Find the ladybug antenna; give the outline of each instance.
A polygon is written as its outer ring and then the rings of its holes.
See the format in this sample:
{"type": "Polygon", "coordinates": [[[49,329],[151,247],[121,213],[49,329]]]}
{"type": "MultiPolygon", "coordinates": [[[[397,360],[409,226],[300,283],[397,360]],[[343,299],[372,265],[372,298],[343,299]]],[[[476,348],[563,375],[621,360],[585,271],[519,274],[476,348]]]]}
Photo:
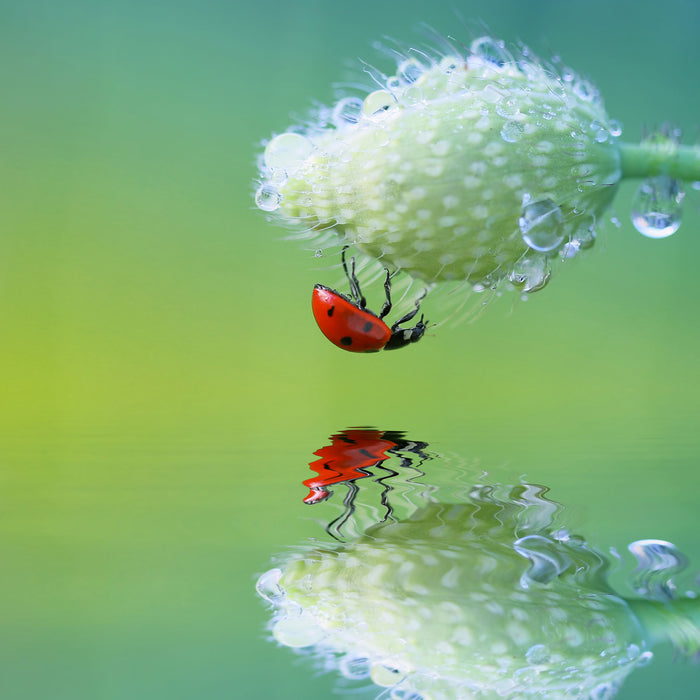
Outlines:
{"type": "Polygon", "coordinates": [[[349,281],[351,293],[355,302],[359,308],[364,310],[366,307],[366,300],[361,291],[359,282],[355,273],[355,257],[351,258],[351,268],[349,271],[348,268],[345,253],[349,246],[346,245],[342,250],[341,257],[343,268],[349,281]]]}

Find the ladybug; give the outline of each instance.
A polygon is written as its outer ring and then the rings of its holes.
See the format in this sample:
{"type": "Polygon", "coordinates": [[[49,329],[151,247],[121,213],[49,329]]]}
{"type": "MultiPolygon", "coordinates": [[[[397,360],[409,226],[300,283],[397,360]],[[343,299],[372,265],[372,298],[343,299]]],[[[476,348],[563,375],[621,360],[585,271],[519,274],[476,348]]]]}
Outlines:
{"type": "Polygon", "coordinates": [[[427,327],[422,314],[416,326],[402,329],[401,324],[411,320],[418,312],[421,301],[425,294],[415,302],[415,308],[389,327],[383,320],[392,308],[390,275],[389,270],[385,268],[386,276],[384,284],[386,299],[378,316],[366,307],[366,301],[360,289],[359,282],[355,274],[355,259],[352,258],[351,269],[348,270],[344,248],[341,255],[343,267],[350,284],[351,298],[321,284],[315,284],[312,295],[312,308],[315,319],[322,333],[335,345],[350,352],[367,353],[400,348],[418,341],[424,334],[427,327]]]}

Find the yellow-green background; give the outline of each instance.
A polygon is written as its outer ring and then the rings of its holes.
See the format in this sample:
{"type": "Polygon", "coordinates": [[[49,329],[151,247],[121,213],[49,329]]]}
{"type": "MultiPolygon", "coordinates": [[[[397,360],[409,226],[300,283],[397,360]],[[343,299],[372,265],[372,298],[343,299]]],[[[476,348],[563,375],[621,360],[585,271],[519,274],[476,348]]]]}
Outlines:
{"type": "MultiPolygon", "coordinates": [[[[544,57],[554,52],[597,84],[628,139],[669,119],[684,129],[688,143],[697,140],[700,5],[692,0],[647,2],[476,0],[464,4],[379,0],[286,2],[0,1],[0,553],[0,696],[4,698],[325,698],[333,685],[264,640],[265,611],[255,598],[252,584],[273,553],[321,532],[300,500],[312,453],[335,431],[357,424],[404,430],[412,437],[480,462],[499,481],[527,479],[550,486],[584,535],[603,549],[648,536],[674,540],[700,566],[697,538],[700,381],[699,277],[700,221],[697,191],[686,198],[683,228],[667,241],[644,240],[628,223],[634,183],[624,183],[614,206],[623,227],[606,226],[594,251],[564,265],[548,288],[525,304],[501,299],[475,323],[437,329],[415,347],[399,352],[360,357],[341,352],[322,339],[309,312],[310,289],[328,265],[271,224],[253,206],[255,159],[262,139],[304,116],[314,99],[327,103],[358,57],[381,63],[371,44],[385,36],[416,43],[421,21],[466,43],[480,21],[499,37],[525,41],[544,57]]],[[[691,667],[670,663],[671,652],[660,652],[658,662],[630,679],[620,698],[654,698],[672,683],[674,698],[695,698],[700,677],[691,667]]],[[[439,295],[424,304],[431,320],[439,320],[444,301],[439,295]]]]}

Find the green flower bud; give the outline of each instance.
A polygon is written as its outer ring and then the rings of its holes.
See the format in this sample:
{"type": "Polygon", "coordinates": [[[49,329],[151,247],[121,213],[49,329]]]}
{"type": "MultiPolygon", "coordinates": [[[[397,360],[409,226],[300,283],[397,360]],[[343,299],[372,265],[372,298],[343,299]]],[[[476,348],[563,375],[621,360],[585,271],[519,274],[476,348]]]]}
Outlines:
{"type": "Polygon", "coordinates": [[[594,241],[596,224],[612,199],[621,176],[617,125],[608,118],[596,88],[567,70],[560,75],[525,52],[515,58],[499,42],[485,37],[474,40],[466,57],[450,49],[430,60],[423,54],[405,57],[383,88],[361,98],[343,98],[332,108],[320,110],[319,124],[279,135],[269,141],[261,160],[260,185],[255,199],[259,207],[313,234],[330,230],[368,255],[423,280],[468,280],[475,284],[493,284],[506,277],[525,292],[543,287],[549,275],[549,257],[570,257],[594,241]]]}

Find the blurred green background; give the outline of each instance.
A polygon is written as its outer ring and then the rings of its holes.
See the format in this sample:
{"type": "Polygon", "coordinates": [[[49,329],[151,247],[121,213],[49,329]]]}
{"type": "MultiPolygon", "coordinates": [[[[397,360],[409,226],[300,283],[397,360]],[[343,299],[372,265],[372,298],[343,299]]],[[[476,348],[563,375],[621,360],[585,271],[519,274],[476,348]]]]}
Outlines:
{"type": "MultiPolygon", "coordinates": [[[[378,1],[245,3],[217,0],[0,2],[0,83],[3,92],[0,264],[0,445],[1,468],[0,696],[10,698],[327,698],[333,685],[264,640],[265,612],[252,587],[274,552],[321,532],[301,501],[311,455],[334,431],[357,424],[397,430],[478,462],[498,480],[528,479],[551,487],[553,498],[569,507],[580,530],[598,546],[623,548],[643,536],[673,540],[699,566],[697,537],[700,377],[698,192],[688,192],[681,231],[665,241],[644,239],[628,223],[634,183],[624,183],[614,206],[623,227],[606,226],[593,251],[560,267],[548,287],[526,303],[501,298],[475,323],[435,329],[421,344],[401,352],[362,356],[343,353],[321,338],[310,312],[310,288],[329,273],[306,247],[290,241],[253,206],[255,161],[262,140],[304,116],[314,100],[328,103],[359,58],[382,63],[371,45],[384,37],[421,42],[421,22],[465,42],[483,26],[508,41],[522,40],[544,57],[554,53],[596,83],[628,141],[669,119],[684,129],[686,143],[697,142],[700,5],[691,0],[648,2],[475,0],[465,5],[378,1]]],[[[668,653],[629,681],[620,698],[656,697],[673,683],[673,698],[696,698],[698,674],[668,653]]],[[[440,319],[440,295],[424,304],[431,321],[440,319]]]]}

